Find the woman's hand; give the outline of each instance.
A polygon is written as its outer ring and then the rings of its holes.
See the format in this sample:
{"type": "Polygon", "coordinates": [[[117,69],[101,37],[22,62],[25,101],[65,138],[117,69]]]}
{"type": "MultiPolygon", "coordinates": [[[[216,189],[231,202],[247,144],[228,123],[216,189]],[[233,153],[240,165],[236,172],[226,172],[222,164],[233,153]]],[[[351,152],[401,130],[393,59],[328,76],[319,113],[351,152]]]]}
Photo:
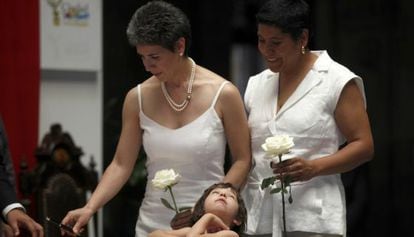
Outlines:
{"type": "MultiPolygon", "coordinates": [[[[83,208],[76,209],[68,212],[67,214],[62,221],[62,224],[68,225],[74,227],[72,229],[75,234],[79,234],[84,230],[84,226],[86,226],[89,220],[95,212],[93,210],[87,207],[83,207],[83,208]]],[[[62,235],[70,235],[71,234],[64,231],[62,231],[62,235]]]]}
{"type": "Polygon", "coordinates": [[[289,177],[291,182],[302,181],[306,181],[316,176],[317,170],[312,160],[307,160],[301,157],[298,157],[290,159],[277,163],[271,162],[271,168],[273,169],[273,173],[277,175],[285,177],[289,177]]]}

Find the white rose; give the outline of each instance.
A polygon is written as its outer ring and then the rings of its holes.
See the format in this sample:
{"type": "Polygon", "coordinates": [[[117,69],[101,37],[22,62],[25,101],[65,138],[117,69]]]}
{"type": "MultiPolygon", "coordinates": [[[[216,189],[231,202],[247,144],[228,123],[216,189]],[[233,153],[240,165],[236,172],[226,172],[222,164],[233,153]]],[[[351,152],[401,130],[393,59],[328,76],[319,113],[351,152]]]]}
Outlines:
{"type": "Polygon", "coordinates": [[[181,176],[172,169],[165,169],[163,170],[157,171],[153,180],[152,181],[152,185],[157,188],[165,190],[166,188],[170,186],[171,187],[177,183],[178,183],[180,177],[181,176]]]}
{"type": "Polygon", "coordinates": [[[273,159],[273,157],[288,153],[290,150],[294,145],[293,140],[294,139],[287,135],[280,135],[266,138],[264,145],[263,143],[262,145],[262,149],[269,155],[269,158],[273,159]]]}

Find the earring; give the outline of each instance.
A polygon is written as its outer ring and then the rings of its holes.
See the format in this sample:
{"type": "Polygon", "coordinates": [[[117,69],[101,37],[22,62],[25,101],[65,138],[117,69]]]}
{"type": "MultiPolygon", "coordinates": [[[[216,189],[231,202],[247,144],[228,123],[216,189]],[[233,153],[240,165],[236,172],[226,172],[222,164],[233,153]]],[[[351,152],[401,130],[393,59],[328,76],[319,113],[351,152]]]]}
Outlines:
{"type": "Polygon", "coordinates": [[[302,44],[301,50],[301,54],[304,55],[306,52],[305,48],[302,44]]]}

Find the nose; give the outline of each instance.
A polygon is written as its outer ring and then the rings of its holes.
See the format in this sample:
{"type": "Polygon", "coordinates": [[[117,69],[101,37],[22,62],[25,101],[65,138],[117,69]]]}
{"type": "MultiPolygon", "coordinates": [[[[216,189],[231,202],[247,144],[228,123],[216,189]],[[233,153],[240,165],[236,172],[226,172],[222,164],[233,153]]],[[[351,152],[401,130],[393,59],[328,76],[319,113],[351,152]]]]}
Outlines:
{"type": "Polygon", "coordinates": [[[269,44],[265,43],[259,45],[259,50],[261,53],[261,54],[265,56],[272,55],[275,53],[275,49],[269,44]]]}
{"type": "Polygon", "coordinates": [[[148,58],[144,59],[146,58],[142,58],[142,61],[146,71],[148,72],[152,71],[150,70],[155,67],[155,63],[153,62],[154,61],[148,58]]]}
{"type": "Polygon", "coordinates": [[[264,51],[266,55],[273,54],[275,52],[274,47],[273,47],[269,44],[267,44],[266,46],[265,44],[264,51]]]}
{"type": "Polygon", "coordinates": [[[221,191],[220,196],[222,196],[227,197],[226,193],[222,192],[221,191]]]}

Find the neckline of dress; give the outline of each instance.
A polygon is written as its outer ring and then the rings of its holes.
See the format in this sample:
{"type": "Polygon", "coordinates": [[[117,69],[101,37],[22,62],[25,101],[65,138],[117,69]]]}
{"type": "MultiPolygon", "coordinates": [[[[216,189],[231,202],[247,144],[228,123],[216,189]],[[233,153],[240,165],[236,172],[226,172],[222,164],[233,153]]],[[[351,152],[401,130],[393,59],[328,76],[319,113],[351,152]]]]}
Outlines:
{"type": "Polygon", "coordinates": [[[140,114],[145,118],[151,122],[155,124],[159,127],[167,130],[174,131],[178,131],[190,126],[198,121],[207,114],[208,114],[209,111],[213,110],[214,115],[218,120],[219,118],[219,117],[215,109],[213,109],[215,108],[210,106],[210,107],[194,119],[187,123],[181,126],[176,128],[172,128],[162,124],[153,119],[147,115],[141,110],[140,109],[140,114]]]}

